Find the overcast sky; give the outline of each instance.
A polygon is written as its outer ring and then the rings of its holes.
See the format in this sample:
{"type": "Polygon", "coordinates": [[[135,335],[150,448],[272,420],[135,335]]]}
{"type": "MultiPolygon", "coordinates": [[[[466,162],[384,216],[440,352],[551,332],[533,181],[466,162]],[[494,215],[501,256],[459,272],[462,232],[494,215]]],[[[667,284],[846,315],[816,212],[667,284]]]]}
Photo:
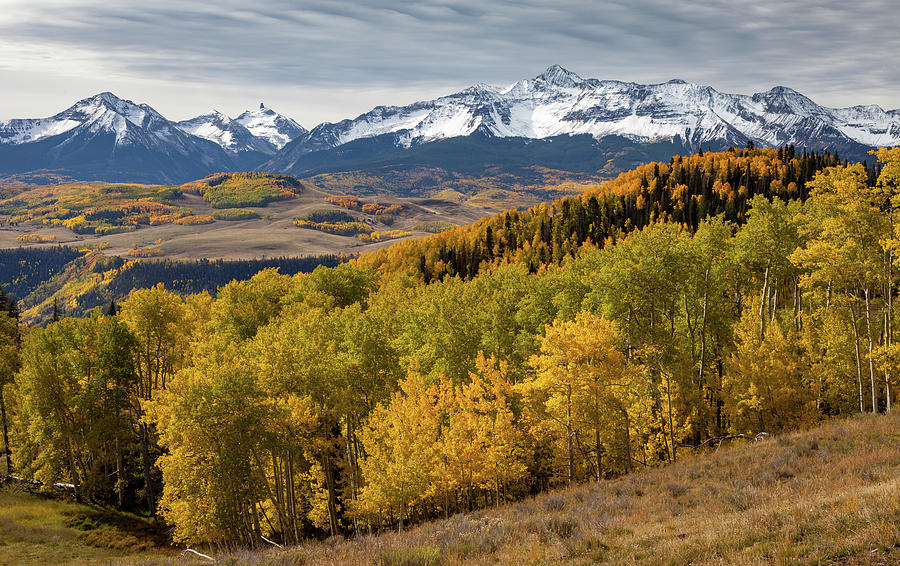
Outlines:
{"type": "Polygon", "coordinates": [[[821,1],[715,0],[693,2],[666,0],[422,0],[407,2],[388,0],[317,0],[294,2],[283,0],[153,0],[145,3],[114,0],[0,0],[0,119],[49,116],[90,95],[108,90],[135,102],[146,102],[171,119],[183,119],[216,109],[233,116],[262,102],[308,126],[355,116],[379,104],[403,104],[451,93],[478,82],[503,85],[536,75],[555,62],[585,77],[659,83],[675,77],[708,85],[722,91],[748,94],[787,84],[823,105],[878,104],[887,109],[900,108],[900,11],[896,0],[821,1]]]}

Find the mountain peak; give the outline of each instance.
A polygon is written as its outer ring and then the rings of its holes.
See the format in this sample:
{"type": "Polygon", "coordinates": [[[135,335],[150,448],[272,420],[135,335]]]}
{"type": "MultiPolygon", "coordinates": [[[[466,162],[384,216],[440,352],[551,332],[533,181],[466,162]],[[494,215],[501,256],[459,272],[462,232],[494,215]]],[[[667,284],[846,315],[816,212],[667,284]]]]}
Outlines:
{"type": "Polygon", "coordinates": [[[769,94],[784,95],[797,95],[804,96],[795,90],[789,87],[778,85],[780,86],[776,86],[769,90],[769,94]]]}
{"type": "Polygon", "coordinates": [[[125,100],[108,91],[105,91],[82,99],[76,103],[74,107],[96,107],[103,106],[112,109],[117,110],[126,105],[130,105],[137,106],[130,101],[125,100]]]}
{"type": "Polygon", "coordinates": [[[584,79],[577,74],[568,70],[557,64],[553,64],[542,73],[535,78],[535,81],[539,81],[558,86],[566,86],[570,87],[584,82],[584,79]]]}
{"type": "Polygon", "coordinates": [[[267,141],[278,149],[302,134],[306,133],[306,130],[292,119],[285,117],[260,102],[259,108],[245,111],[236,118],[235,122],[242,125],[254,135],[267,141]]]}

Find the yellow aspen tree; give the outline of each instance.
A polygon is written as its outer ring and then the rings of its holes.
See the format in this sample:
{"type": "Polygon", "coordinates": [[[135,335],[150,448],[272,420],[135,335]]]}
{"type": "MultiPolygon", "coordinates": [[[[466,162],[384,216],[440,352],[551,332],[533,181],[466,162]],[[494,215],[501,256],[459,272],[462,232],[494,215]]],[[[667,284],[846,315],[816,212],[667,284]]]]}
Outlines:
{"type": "Polygon", "coordinates": [[[627,375],[624,356],[617,348],[618,334],[610,321],[583,310],[571,321],[564,322],[557,320],[546,328],[545,335],[541,338],[540,353],[530,359],[535,371],[534,379],[523,384],[521,389],[542,407],[547,419],[555,424],[564,441],[567,483],[572,484],[576,478],[576,444],[581,441],[577,436],[583,428],[591,432],[595,461],[583,463],[594,470],[594,478],[602,474],[602,447],[600,441],[608,412],[609,400],[616,397],[616,390],[625,384],[627,375]]]}
{"type": "Polygon", "coordinates": [[[398,529],[401,530],[410,507],[423,500],[432,488],[435,480],[434,474],[437,458],[437,444],[440,426],[436,409],[436,388],[427,386],[423,377],[413,370],[400,384],[400,390],[392,394],[389,404],[379,404],[372,413],[366,425],[361,432],[361,438],[367,457],[359,463],[365,483],[360,492],[360,504],[365,513],[372,517],[385,507],[398,509],[398,529]]]}
{"type": "Polygon", "coordinates": [[[730,360],[729,369],[723,381],[724,397],[726,408],[731,418],[732,431],[736,433],[778,432],[806,424],[813,418],[815,406],[815,395],[806,381],[807,377],[801,353],[776,323],[768,327],[762,342],[759,337],[753,314],[747,311],[737,327],[737,348],[730,360]]]}

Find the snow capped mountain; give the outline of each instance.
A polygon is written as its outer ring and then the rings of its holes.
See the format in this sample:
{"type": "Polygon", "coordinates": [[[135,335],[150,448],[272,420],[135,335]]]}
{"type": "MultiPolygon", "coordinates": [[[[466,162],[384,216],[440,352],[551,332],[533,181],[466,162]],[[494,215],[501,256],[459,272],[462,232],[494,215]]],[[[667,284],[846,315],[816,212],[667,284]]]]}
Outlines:
{"type": "Polygon", "coordinates": [[[503,87],[478,84],[441,98],[400,106],[378,106],[354,119],[321,124],[310,130],[262,105],[233,119],[216,111],[177,123],[168,120],[148,105],[133,103],[106,92],[78,101],[75,105],[49,118],[0,121],[0,173],[16,173],[42,169],[67,170],[79,178],[124,181],[174,182],[202,177],[216,171],[255,169],[302,175],[314,170],[384,166],[386,160],[447,164],[450,157],[456,167],[491,165],[555,163],[577,168],[598,159],[609,174],[651,159],[665,159],[674,153],[745,145],[749,140],[760,146],[794,145],[801,148],[837,150],[842,156],[863,160],[870,147],[900,145],[900,110],[887,111],[875,105],[834,108],[823,107],[784,85],[751,95],[722,93],[710,87],[674,79],[657,85],[584,78],[555,64],[537,76],[503,87]],[[428,142],[449,141],[443,149],[426,150],[428,142]]]}
{"type": "Polygon", "coordinates": [[[743,145],[750,141],[761,146],[792,144],[813,149],[849,150],[863,146],[900,145],[900,111],[887,112],[876,106],[836,109],[819,106],[810,99],[784,86],[750,96],[724,93],[709,87],[678,80],[648,85],[608,80],[586,79],[555,64],[537,76],[503,88],[480,84],[444,97],[403,106],[379,106],[353,120],[321,124],[289,145],[266,166],[295,162],[302,154],[333,148],[357,139],[391,135],[398,146],[407,147],[437,140],[477,133],[492,137],[550,138],[555,136],[586,134],[598,140],[608,136],[620,136],[639,143],[654,143],[677,140],[689,148],[743,145]]]}
{"type": "Polygon", "coordinates": [[[147,130],[163,141],[168,141],[177,135],[177,128],[174,132],[171,123],[150,107],[144,104],[138,105],[130,101],[120,99],[111,93],[105,92],[79,101],[68,109],[52,117],[40,119],[14,119],[7,122],[0,122],[0,144],[21,144],[40,140],[82,128],[95,133],[106,132],[115,134],[117,145],[126,145],[135,141],[135,137],[132,133],[138,128],[147,130]]]}
{"type": "Polygon", "coordinates": [[[283,116],[261,104],[257,110],[243,112],[235,121],[243,126],[255,136],[264,139],[278,149],[308,131],[292,119],[283,116]]]}
{"type": "Polygon", "coordinates": [[[307,132],[299,124],[261,105],[259,110],[245,112],[236,120],[216,111],[177,123],[168,120],[149,106],[121,99],[107,91],[79,101],[71,107],[49,118],[31,119],[15,119],[0,123],[0,173],[15,173],[40,169],[65,170],[83,179],[140,180],[151,182],[172,182],[192,180],[216,171],[254,169],[292,139],[307,132]]]}
{"type": "Polygon", "coordinates": [[[87,179],[136,180],[159,182],[196,178],[214,170],[228,170],[232,161],[218,145],[186,133],[146,104],[139,105],[105,92],[79,101],[75,105],[52,117],[40,119],[16,119],[0,123],[0,171],[12,173],[40,169],[68,169],[87,179]]]}
{"type": "Polygon", "coordinates": [[[208,113],[189,120],[178,122],[177,126],[187,133],[212,141],[230,153],[237,154],[244,152],[256,152],[270,155],[276,153],[276,147],[265,138],[256,136],[242,124],[217,111],[214,110],[208,113]]]}

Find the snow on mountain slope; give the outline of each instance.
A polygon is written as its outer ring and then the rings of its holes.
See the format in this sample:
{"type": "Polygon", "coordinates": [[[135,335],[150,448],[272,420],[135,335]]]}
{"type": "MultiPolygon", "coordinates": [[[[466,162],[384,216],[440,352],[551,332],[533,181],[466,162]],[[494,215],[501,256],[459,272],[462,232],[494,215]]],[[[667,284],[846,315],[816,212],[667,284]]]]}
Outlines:
{"type": "Polygon", "coordinates": [[[255,135],[242,124],[213,109],[210,113],[188,120],[178,122],[178,127],[188,133],[214,142],[230,153],[235,154],[246,152],[257,152],[271,155],[276,152],[276,147],[266,139],[255,135]]]}
{"type": "Polygon", "coordinates": [[[281,115],[265,106],[261,103],[259,109],[251,111],[249,110],[242,113],[235,121],[244,127],[255,136],[265,140],[278,149],[282,148],[287,143],[307,132],[307,130],[291,119],[281,115]]]}
{"type": "Polygon", "coordinates": [[[506,88],[477,85],[451,95],[402,107],[379,106],[355,119],[319,125],[284,149],[295,156],[338,146],[357,139],[393,134],[397,145],[405,146],[480,132],[488,136],[538,138],[566,135],[587,134],[598,139],[616,134],[645,144],[679,138],[694,148],[709,144],[742,145],[751,140],[758,145],[772,146],[792,144],[813,148],[841,148],[858,144],[868,146],[900,144],[900,111],[887,112],[877,106],[861,106],[839,109],[823,107],[790,88],[778,87],[751,96],[723,93],[710,87],[673,80],[665,83],[648,85],[607,80],[585,79],[555,64],[535,78],[519,81],[506,88]]]}
{"type": "Polygon", "coordinates": [[[148,139],[140,133],[149,135],[153,144],[171,144],[176,148],[184,148],[192,143],[190,137],[148,105],[144,104],[139,105],[127,100],[123,100],[108,92],[104,92],[94,96],[80,100],[75,105],[52,117],[37,119],[14,119],[7,122],[0,122],[0,144],[18,145],[38,141],[68,133],[74,133],[115,134],[115,145],[128,145],[148,139]]]}
{"type": "Polygon", "coordinates": [[[146,104],[136,104],[106,92],[78,101],[75,105],[52,117],[40,119],[18,119],[0,123],[0,172],[16,172],[40,169],[68,169],[88,179],[130,180],[134,179],[168,181],[195,178],[212,170],[229,170],[233,162],[218,145],[183,131],[146,104]]]}
{"type": "Polygon", "coordinates": [[[5,122],[0,122],[0,144],[20,144],[36,141],[68,132],[80,126],[89,124],[92,131],[108,131],[117,133],[117,142],[125,144],[129,142],[128,123],[138,127],[153,129],[162,139],[172,135],[170,123],[153,109],[146,105],[136,105],[130,101],[122,100],[108,91],[82,100],[57,115],[48,118],[34,119],[15,119],[5,122]]]}

